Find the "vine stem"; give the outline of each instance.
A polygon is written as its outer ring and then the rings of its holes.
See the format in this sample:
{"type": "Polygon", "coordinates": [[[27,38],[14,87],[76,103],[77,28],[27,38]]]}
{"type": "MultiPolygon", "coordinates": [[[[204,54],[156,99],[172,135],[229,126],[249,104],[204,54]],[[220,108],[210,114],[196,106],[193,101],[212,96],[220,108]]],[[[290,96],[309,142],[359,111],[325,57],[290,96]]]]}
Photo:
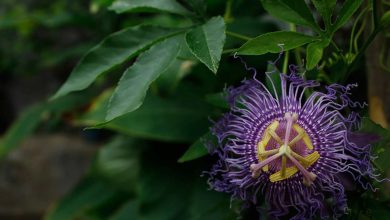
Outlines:
{"type": "MultiPolygon", "coordinates": [[[[289,63],[289,51],[285,51],[284,61],[283,62],[282,73],[287,74],[287,71],[289,63]]],[[[290,23],[289,22],[289,27],[290,31],[292,31],[296,32],[296,26],[294,24],[290,23]]]]}
{"type": "Polygon", "coordinates": [[[226,35],[230,36],[243,40],[247,41],[252,39],[253,38],[244,35],[229,31],[226,31],[226,35]]]}
{"type": "Polygon", "coordinates": [[[232,9],[233,0],[228,0],[226,4],[225,12],[224,14],[224,18],[225,22],[229,22],[230,20],[231,18],[232,20],[232,15],[231,10],[232,12],[231,8],[232,9]]]}
{"type": "Polygon", "coordinates": [[[380,27],[376,27],[372,33],[370,33],[370,34],[365,42],[354,59],[353,60],[350,65],[348,65],[346,72],[345,76],[344,74],[343,83],[348,78],[351,72],[352,71],[353,71],[355,67],[358,63],[361,58],[364,54],[366,50],[375,38],[377,35],[382,29],[381,25],[380,27]]]}
{"type": "Polygon", "coordinates": [[[289,51],[286,51],[285,54],[284,58],[283,63],[282,73],[287,74],[288,65],[289,59],[289,51]]]}
{"type": "Polygon", "coordinates": [[[344,73],[343,82],[344,82],[347,80],[350,74],[354,69],[365,52],[366,50],[378,34],[378,33],[382,31],[383,27],[383,25],[379,24],[377,12],[376,4],[375,0],[371,2],[372,4],[372,10],[373,10],[372,14],[374,27],[373,31],[372,31],[354,59],[351,63],[347,68],[345,75],[344,73]]]}

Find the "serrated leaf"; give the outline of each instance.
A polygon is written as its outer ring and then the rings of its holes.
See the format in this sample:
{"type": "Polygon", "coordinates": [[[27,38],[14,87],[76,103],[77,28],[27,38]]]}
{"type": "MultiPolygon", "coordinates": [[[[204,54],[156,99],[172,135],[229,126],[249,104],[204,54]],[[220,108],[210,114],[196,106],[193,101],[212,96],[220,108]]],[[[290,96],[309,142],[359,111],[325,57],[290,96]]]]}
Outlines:
{"type": "Polygon", "coordinates": [[[295,32],[287,31],[278,31],[276,32],[270,32],[259,36],[253,39],[248,41],[238,49],[238,54],[245,55],[260,55],[268,53],[280,53],[282,49],[285,51],[290,50],[311,42],[318,38],[314,37],[295,32]]]}
{"type": "Polygon", "coordinates": [[[184,154],[179,158],[178,162],[182,163],[185,162],[193,160],[204,156],[208,154],[208,151],[205,145],[206,142],[210,140],[211,140],[212,136],[211,132],[209,132],[205,134],[190,146],[184,154]]]}
{"type": "Polygon", "coordinates": [[[191,13],[185,8],[177,2],[174,0],[117,0],[113,2],[113,4],[108,9],[113,10],[117,13],[132,12],[150,12],[159,11],[166,12],[183,15],[187,15],[191,13]]]}
{"type": "Polygon", "coordinates": [[[356,11],[360,6],[362,4],[363,0],[346,0],[343,5],[334,24],[332,26],[332,32],[334,32],[344,25],[351,17],[356,11]]]}
{"type": "Polygon", "coordinates": [[[316,8],[323,19],[325,24],[326,28],[330,26],[331,22],[331,19],[333,11],[336,5],[336,0],[312,0],[313,3],[316,8]]]}
{"type": "Polygon", "coordinates": [[[131,27],[110,35],[100,43],[85,54],[77,66],[76,66],[67,80],[52,98],[53,99],[66,95],[71,92],[82,90],[88,87],[95,81],[97,77],[137,55],[142,51],[159,41],[180,33],[178,30],[167,29],[158,27],[146,26],[140,26],[136,27],[131,27]]]}
{"type": "Polygon", "coordinates": [[[220,58],[221,60],[222,50],[224,45],[225,39],[225,25],[224,21],[222,17],[214,17],[204,24],[197,27],[186,34],[186,42],[189,48],[193,54],[213,72],[216,73],[218,69],[220,58]]]}
{"type": "Polygon", "coordinates": [[[158,78],[160,74],[166,70],[176,58],[180,49],[179,38],[175,37],[166,40],[154,46],[140,56],[136,62],[132,66],[128,68],[122,76],[113,94],[110,99],[106,117],[106,121],[110,121],[120,116],[135,110],[141,106],[147,91],[151,83],[158,78]]]}
{"type": "Polygon", "coordinates": [[[315,30],[319,29],[313,17],[311,12],[307,6],[304,0],[260,0],[265,10],[272,15],[280,19],[293,23],[313,28],[315,30]]]}
{"type": "Polygon", "coordinates": [[[306,69],[309,70],[313,69],[319,62],[321,60],[323,53],[324,48],[328,45],[328,42],[324,41],[316,41],[318,42],[314,42],[310,43],[307,47],[306,58],[306,69]]]}
{"type": "Polygon", "coordinates": [[[172,94],[178,87],[181,80],[190,73],[193,68],[198,62],[189,50],[185,44],[185,40],[183,37],[181,42],[180,40],[181,48],[176,60],[175,59],[172,63],[159,77],[155,82],[159,92],[163,94],[172,94]]]}

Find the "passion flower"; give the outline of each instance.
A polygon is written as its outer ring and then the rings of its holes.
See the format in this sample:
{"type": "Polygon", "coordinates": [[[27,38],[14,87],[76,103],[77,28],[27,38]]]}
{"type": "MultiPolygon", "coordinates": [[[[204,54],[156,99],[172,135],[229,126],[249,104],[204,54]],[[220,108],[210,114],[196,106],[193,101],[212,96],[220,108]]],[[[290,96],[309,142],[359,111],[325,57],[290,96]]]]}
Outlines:
{"type": "Polygon", "coordinates": [[[358,123],[359,115],[350,110],[360,106],[349,98],[350,90],[356,85],[349,85],[345,86],[334,84],[327,86],[322,91],[313,91],[310,96],[305,96],[305,92],[308,88],[312,90],[320,86],[318,82],[311,80],[304,80],[292,66],[290,74],[279,74],[280,86],[276,86],[268,75],[272,85],[270,90],[257,79],[244,80],[241,86],[227,89],[227,98],[230,104],[230,111],[214,124],[211,132],[218,138],[218,145],[212,151],[218,155],[218,161],[208,173],[210,187],[216,190],[229,193],[234,197],[257,205],[261,199],[267,203],[269,217],[276,218],[287,216],[293,219],[311,219],[316,215],[336,218],[347,211],[347,201],[345,193],[346,177],[360,184],[365,188],[369,185],[365,178],[375,178],[371,164],[369,136],[353,134],[352,130],[358,123]],[[276,88],[282,88],[278,92],[276,88]]]}

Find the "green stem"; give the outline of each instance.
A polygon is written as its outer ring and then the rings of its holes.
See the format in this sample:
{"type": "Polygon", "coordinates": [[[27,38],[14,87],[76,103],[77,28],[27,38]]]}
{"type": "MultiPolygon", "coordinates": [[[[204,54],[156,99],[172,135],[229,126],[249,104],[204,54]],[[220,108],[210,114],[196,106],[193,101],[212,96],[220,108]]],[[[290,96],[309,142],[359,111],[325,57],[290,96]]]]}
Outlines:
{"type": "Polygon", "coordinates": [[[253,39],[249,37],[244,35],[229,31],[226,31],[226,35],[237,38],[243,40],[247,41],[253,39]]]}
{"type": "MultiPolygon", "coordinates": [[[[289,51],[286,51],[285,54],[283,64],[282,72],[285,74],[287,74],[287,71],[289,63],[289,51]]],[[[294,24],[290,23],[289,26],[290,31],[292,31],[296,32],[296,26],[294,24]]]]}
{"type": "Polygon", "coordinates": [[[224,18],[225,22],[226,22],[230,21],[231,17],[232,19],[231,12],[233,0],[228,0],[226,4],[225,12],[224,14],[224,18]]]}
{"type": "Polygon", "coordinates": [[[294,48],[294,53],[295,59],[298,65],[298,66],[302,66],[303,65],[302,60],[302,58],[300,52],[300,48],[296,48],[295,50],[294,48]]]}
{"type": "Polygon", "coordinates": [[[282,73],[287,74],[287,71],[289,59],[289,51],[286,51],[285,54],[283,64],[282,73]]]}
{"type": "Polygon", "coordinates": [[[341,51],[337,45],[332,39],[330,42],[333,47],[335,48],[338,53],[341,53],[341,51]]]}
{"type": "Polygon", "coordinates": [[[382,29],[382,27],[380,26],[376,28],[375,28],[373,32],[369,35],[367,39],[354,59],[348,67],[347,66],[346,74],[344,74],[344,78],[343,78],[342,82],[345,82],[348,78],[350,74],[354,69],[364,54],[366,50],[375,38],[377,35],[382,29]]]}
{"type": "Polygon", "coordinates": [[[378,10],[376,0],[372,0],[372,8],[373,12],[372,16],[373,16],[374,29],[376,29],[379,25],[378,14],[378,10]]]}
{"type": "MultiPolygon", "coordinates": [[[[356,18],[352,28],[351,31],[350,42],[349,49],[349,53],[352,53],[353,44],[355,36],[353,35],[355,35],[355,31],[358,24],[360,20],[367,11],[368,9],[367,7],[363,9],[356,18]]],[[[361,26],[364,27],[364,25],[361,26]]]]}
{"type": "Polygon", "coordinates": [[[239,49],[238,48],[235,48],[231,49],[227,49],[223,50],[222,54],[225,54],[235,52],[239,49]]]}

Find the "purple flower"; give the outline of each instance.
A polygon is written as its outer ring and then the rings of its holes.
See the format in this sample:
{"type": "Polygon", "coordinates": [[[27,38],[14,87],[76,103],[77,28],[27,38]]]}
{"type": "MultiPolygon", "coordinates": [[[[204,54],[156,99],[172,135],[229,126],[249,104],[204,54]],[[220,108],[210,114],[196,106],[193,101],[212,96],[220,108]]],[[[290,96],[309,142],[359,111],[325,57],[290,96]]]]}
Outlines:
{"type": "Polygon", "coordinates": [[[279,95],[273,82],[272,89],[268,90],[266,86],[255,79],[243,81],[242,86],[227,89],[230,110],[212,127],[212,132],[218,139],[218,146],[214,148],[212,153],[218,155],[219,159],[208,174],[210,186],[215,190],[232,194],[233,198],[237,198],[257,204],[261,201],[265,201],[268,208],[268,215],[272,218],[287,216],[293,219],[311,219],[316,215],[336,218],[346,212],[347,206],[345,192],[346,182],[358,182],[365,188],[371,186],[367,180],[375,177],[371,163],[370,150],[370,136],[352,133],[352,129],[358,125],[358,115],[350,110],[361,105],[350,100],[350,89],[356,85],[343,86],[334,84],[325,87],[324,92],[315,91],[309,97],[305,98],[305,90],[320,86],[316,81],[305,80],[294,72],[294,67],[289,75],[280,74],[281,84],[281,90],[279,95]]]}

